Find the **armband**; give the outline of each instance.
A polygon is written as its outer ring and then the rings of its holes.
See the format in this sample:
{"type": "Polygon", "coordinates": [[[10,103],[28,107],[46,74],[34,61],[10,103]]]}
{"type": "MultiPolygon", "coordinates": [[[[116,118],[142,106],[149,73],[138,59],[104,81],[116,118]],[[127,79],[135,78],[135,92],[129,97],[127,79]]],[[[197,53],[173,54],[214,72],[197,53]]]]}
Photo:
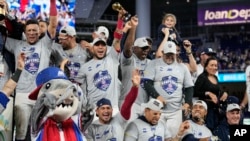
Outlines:
{"type": "Polygon", "coordinates": [[[21,74],[22,70],[18,69],[14,72],[14,73],[11,78],[13,81],[18,82],[19,78],[21,74]]]}

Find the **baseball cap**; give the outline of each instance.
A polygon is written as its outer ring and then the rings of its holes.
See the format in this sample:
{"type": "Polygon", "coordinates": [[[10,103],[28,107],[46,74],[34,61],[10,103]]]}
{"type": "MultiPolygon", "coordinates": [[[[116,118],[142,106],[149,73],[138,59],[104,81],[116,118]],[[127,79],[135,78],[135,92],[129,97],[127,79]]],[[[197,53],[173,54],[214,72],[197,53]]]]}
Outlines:
{"type": "Polygon", "coordinates": [[[68,35],[74,37],[72,36],[76,36],[76,31],[74,27],[68,25],[66,26],[61,27],[59,34],[60,33],[61,34],[68,35]]]}
{"type": "Polygon", "coordinates": [[[47,82],[53,79],[63,79],[68,80],[68,79],[64,72],[60,69],[56,67],[48,67],[46,68],[40,72],[38,74],[36,78],[36,82],[37,88],[33,91],[30,93],[29,98],[33,100],[36,100],[40,89],[41,89],[42,85],[47,82]]]}
{"type": "Polygon", "coordinates": [[[161,111],[163,107],[163,103],[160,101],[156,99],[151,99],[146,103],[142,103],[141,106],[145,108],[148,108],[155,111],[161,111]]]}
{"type": "Polygon", "coordinates": [[[164,43],[163,50],[164,54],[168,53],[172,53],[176,54],[176,44],[175,43],[171,41],[166,41],[168,42],[164,43]]]}
{"type": "Polygon", "coordinates": [[[150,46],[148,43],[148,42],[147,38],[143,37],[139,38],[138,37],[135,41],[133,46],[140,47],[145,47],[150,46]]]}
{"type": "Polygon", "coordinates": [[[96,105],[98,106],[96,107],[100,107],[104,105],[108,105],[112,107],[110,100],[105,98],[103,98],[99,100],[96,105]]]}
{"type": "Polygon", "coordinates": [[[226,111],[227,112],[234,110],[240,110],[240,106],[238,104],[234,103],[230,104],[228,104],[226,111]]]}
{"type": "Polygon", "coordinates": [[[202,100],[196,100],[195,102],[194,100],[193,106],[196,105],[200,105],[204,107],[204,109],[208,110],[207,109],[207,104],[202,100]]]}
{"type": "Polygon", "coordinates": [[[99,26],[95,32],[98,36],[101,36],[101,33],[104,34],[106,39],[110,38],[109,37],[109,30],[104,26],[99,26]]]}
{"type": "Polygon", "coordinates": [[[98,42],[102,42],[106,45],[107,44],[105,39],[103,38],[95,38],[91,44],[94,45],[98,42]]]}
{"type": "Polygon", "coordinates": [[[201,54],[205,54],[214,55],[217,53],[215,52],[214,51],[212,48],[208,47],[209,48],[204,48],[202,52],[201,53],[201,54]]]}

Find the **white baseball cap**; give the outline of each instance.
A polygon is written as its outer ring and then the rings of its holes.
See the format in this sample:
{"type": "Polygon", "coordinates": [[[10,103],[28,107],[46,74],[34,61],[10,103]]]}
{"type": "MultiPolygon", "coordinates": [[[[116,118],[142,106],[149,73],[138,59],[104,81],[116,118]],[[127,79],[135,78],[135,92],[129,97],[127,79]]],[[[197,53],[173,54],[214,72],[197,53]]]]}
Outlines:
{"type": "Polygon", "coordinates": [[[138,37],[135,41],[133,46],[140,47],[146,47],[150,46],[148,43],[147,38],[143,37],[139,38],[138,37]]]}
{"type": "Polygon", "coordinates": [[[207,104],[202,100],[196,100],[195,102],[194,100],[193,106],[196,105],[200,105],[204,107],[204,109],[208,110],[207,109],[207,104]]]}
{"type": "Polygon", "coordinates": [[[168,41],[164,44],[163,49],[164,54],[168,53],[172,53],[176,54],[176,47],[175,43],[171,41],[168,41]]]}
{"type": "Polygon", "coordinates": [[[109,30],[104,26],[99,26],[95,32],[97,35],[101,37],[101,34],[104,34],[106,39],[110,38],[109,37],[109,30]]]}
{"type": "Polygon", "coordinates": [[[72,36],[76,36],[76,31],[74,27],[68,25],[66,26],[61,27],[59,34],[60,33],[61,34],[68,35],[74,37],[72,36]]]}
{"type": "Polygon", "coordinates": [[[228,104],[227,107],[226,112],[228,112],[234,110],[240,110],[240,106],[238,104],[234,103],[230,104],[228,104]]]}
{"type": "Polygon", "coordinates": [[[163,107],[163,103],[160,101],[156,99],[151,99],[146,103],[142,103],[141,106],[145,108],[148,108],[155,111],[161,111],[163,107]]]}
{"type": "Polygon", "coordinates": [[[103,38],[95,38],[91,44],[94,45],[98,42],[102,42],[106,45],[107,44],[105,39],[103,38]]]}

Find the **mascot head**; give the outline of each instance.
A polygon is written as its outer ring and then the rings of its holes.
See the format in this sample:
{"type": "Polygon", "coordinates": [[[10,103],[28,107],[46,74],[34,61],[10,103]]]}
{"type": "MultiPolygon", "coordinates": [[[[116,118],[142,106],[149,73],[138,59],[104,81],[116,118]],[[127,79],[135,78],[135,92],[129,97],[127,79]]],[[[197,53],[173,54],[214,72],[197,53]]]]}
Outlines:
{"type": "Polygon", "coordinates": [[[32,112],[31,120],[35,121],[35,124],[40,124],[41,120],[42,119],[50,117],[57,122],[61,122],[68,119],[69,118],[76,113],[77,110],[80,102],[79,94],[75,85],[70,81],[68,79],[64,73],[63,71],[56,67],[48,67],[40,72],[37,76],[36,81],[37,87],[29,96],[29,98],[36,101],[35,105],[32,112]]]}

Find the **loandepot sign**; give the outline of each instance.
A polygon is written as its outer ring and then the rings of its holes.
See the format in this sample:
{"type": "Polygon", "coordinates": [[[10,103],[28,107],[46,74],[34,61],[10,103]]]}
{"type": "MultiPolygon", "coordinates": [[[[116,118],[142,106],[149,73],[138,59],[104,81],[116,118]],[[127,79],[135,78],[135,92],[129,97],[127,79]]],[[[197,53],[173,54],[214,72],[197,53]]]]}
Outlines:
{"type": "Polygon", "coordinates": [[[221,3],[215,4],[217,3],[211,4],[198,4],[198,26],[215,25],[229,24],[233,24],[250,23],[250,1],[249,4],[236,2],[235,4],[229,3],[227,6],[227,3],[219,4],[221,3]]]}

